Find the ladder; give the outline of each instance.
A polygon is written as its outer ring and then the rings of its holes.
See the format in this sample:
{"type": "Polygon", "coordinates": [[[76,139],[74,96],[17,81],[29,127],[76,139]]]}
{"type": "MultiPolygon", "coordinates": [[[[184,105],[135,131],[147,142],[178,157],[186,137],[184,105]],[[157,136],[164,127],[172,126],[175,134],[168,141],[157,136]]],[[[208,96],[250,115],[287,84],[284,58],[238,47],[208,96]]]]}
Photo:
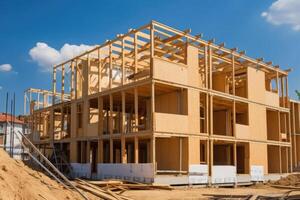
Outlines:
{"type": "Polygon", "coordinates": [[[20,131],[18,131],[18,135],[13,129],[13,134],[15,134],[23,148],[30,150],[26,153],[28,153],[29,157],[33,160],[43,169],[58,182],[64,187],[69,190],[69,189],[73,189],[80,194],[83,198],[83,199],[88,200],[88,199],[85,194],[81,191],[63,174],[47,159],[31,141],[20,131]],[[33,155],[38,155],[39,159],[38,159],[33,155]],[[30,152],[31,149],[34,152],[30,152]],[[45,164],[42,163],[43,161],[45,164]]]}

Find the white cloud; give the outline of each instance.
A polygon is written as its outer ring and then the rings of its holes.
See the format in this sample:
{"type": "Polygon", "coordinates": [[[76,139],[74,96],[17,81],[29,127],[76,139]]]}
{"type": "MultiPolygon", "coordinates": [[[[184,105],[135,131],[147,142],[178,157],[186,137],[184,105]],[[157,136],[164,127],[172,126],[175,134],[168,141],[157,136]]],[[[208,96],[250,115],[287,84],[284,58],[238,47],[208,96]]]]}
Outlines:
{"type": "Polygon", "coordinates": [[[31,49],[30,48],[29,54],[32,60],[38,63],[38,64],[41,68],[42,71],[49,71],[52,69],[53,65],[58,64],[75,56],[90,49],[94,47],[95,46],[83,45],[85,44],[77,45],[71,45],[67,43],[62,46],[60,50],[57,50],[47,44],[42,42],[40,42],[36,43],[36,46],[31,49]]]}
{"type": "Polygon", "coordinates": [[[276,25],[281,25],[285,24],[291,26],[293,30],[298,31],[300,31],[300,0],[277,0],[269,7],[267,11],[264,12],[260,15],[264,18],[270,23],[276,25]]]}
{"type": "Polygon", "coordinates": [[[0,66],[0,72],[10,72],[12,69],[12,65],[10,64],[3,64],[1,65],[0,66]]]}

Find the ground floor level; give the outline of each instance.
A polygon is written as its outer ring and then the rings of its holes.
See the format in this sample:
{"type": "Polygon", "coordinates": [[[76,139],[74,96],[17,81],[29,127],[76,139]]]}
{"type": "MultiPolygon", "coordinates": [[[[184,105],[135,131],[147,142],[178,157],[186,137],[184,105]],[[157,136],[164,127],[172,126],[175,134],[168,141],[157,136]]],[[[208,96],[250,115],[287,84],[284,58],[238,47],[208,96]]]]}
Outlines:
{"type": "Polygon", "coordinates": [[[105,138],[75,139],[36,144],[38,147],[48,158],[57,163],[59,168],[74,177],[82,177],[94,179],[109,179],[114,178],[142,182],[152,182],[174,184],[231,184],[244,183],[254,181],[263,181],[276,178],[283,174],[289,173],[293,171],[292,160],[292,151],[289,143],[253,141],[219,138],[216,136],[194,136],[155,134],[155,137],[144,134],[144,136],[119,136],[105,138]]]}

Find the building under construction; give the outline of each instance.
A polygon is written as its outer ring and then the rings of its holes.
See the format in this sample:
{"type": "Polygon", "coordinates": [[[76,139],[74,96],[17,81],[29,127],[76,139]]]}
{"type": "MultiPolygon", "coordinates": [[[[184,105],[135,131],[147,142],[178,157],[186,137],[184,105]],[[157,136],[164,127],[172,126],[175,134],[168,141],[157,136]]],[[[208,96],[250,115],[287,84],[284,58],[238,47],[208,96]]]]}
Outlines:
{"type": "Polygon", "coordinates": [[[130,29],[128,33],[122,34],[84,53],[53,67],[53,82],[52,91],[30,89],[25,92],[24,102],[25,113],[30,114],[31,141],[50,158],[55,150],[63,154],[59,160],[62,165],[69,163],[72,175],[90,178],[118,178],[135,181],[180,184],[232,184],[273,179],[283,174],[291,172],[300,164],[300,154],[298,150],[300,146],[300,103],[289,99],[288,94],[288,70],[283,70],[262,59],[254,59],[246,56],[244,51],[225,48],[224,44],[215,45],[214,40],[204,41],[200,35],[191,35],[190,30],[180,31],[152,20],[152,22],[137,29],[130,29]]]}

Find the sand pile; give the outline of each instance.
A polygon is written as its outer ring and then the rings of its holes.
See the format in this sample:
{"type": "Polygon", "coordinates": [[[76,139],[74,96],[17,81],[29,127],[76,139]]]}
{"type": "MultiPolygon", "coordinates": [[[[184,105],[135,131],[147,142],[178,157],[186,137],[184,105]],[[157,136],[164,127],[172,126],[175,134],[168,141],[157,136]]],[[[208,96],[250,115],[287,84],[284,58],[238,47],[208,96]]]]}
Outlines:
{"type": "Polygon", "coordinates": [[[55,181],[51,179],[47,176],[42,173],[33,170],[28,167],[21,161],[17,161],[10,158],[6,152],[2,149],[0,149],[0,200],[41,200],[39,199],[47,200],[82,199],[76,192],[70,191],[64,188],[55,181]]]}
{"type": "Polygon", "coordinates": [[[285,177],[283,177],[279,180],[272,183],[276,185],[291,186],[295,186],[299,187],[300,185],[300,173],[294,173],[296,174],[291,174],[285,177]]]}

